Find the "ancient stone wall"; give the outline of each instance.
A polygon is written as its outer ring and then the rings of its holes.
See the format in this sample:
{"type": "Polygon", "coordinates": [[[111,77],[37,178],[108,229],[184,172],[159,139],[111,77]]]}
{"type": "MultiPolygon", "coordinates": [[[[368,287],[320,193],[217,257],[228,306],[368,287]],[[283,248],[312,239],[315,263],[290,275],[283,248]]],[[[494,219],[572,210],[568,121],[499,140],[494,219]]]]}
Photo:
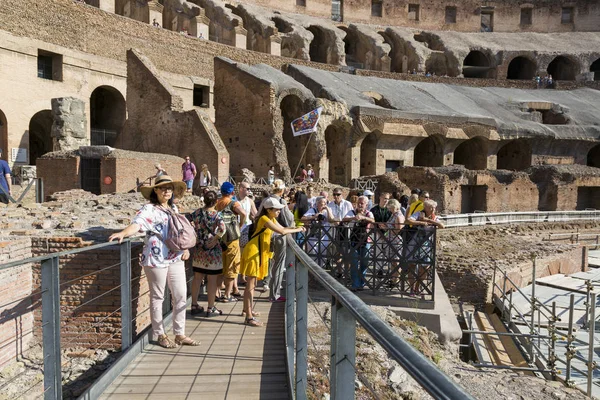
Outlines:
{"type": "Polygon", "coordinates": [[[43,180],[44,186],[44,195],[47,196],[53,193],[71,189],[77,189],[81,188],[81,179],[79,173],[80,157],[58,156],[50,158],[43,157],[37,160],[37,176],[43,180]]]}
{"type": "Polygon", "coordinates": [[[269,166],[277,163],[276,155],[272,148],[276,146],[275,153],[285,153],[285,149],[274,139],[275,133],[272,126],[274,107],[274,93],[269,83],[234,67],[229,62],[219,59],[215,59],[215,92],[216,126],[231,155],[231,162],[230,167],[232,171],[238,171],[242,168],[248,168],[258,176],[266,176],[269,166]]]}
{"type": "MultiPolygon", "coordinates": [[[[23,265],[0,270],[0,370],[28,350],[33,338],[33,314],[31,309],[33,302],[29,295],[33,294],[32,277],[32,264],[23,265]]],[[[27,238],[8,237],[0,239],[0,264],[11,262],[31,257],[31,240],[27,238]]]]}
{"type": "Polygon", "coordinates": [[[182,98],[177,95],[171,85],[163,79],[152,63],[143,55],[131,50],[128,57],[128,90],[127,94],[128,116],[124,131],[119,140],[118,147],[131,150],[177,155],[181,157],[188,155],[194,160],[197,166],[204,163],[220,181],[225,181],[229,174],[229,154],[221,138],[212,124],[208,115],[198,110],[184,111],[182,98]]]}

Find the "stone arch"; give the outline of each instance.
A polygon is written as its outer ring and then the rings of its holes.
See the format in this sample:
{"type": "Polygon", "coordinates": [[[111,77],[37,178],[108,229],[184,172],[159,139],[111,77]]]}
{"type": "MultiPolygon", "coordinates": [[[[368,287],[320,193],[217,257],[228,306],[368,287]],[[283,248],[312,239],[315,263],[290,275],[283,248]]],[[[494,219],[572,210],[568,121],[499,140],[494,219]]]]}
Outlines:
{"type": "Polygon", "coordinates": [[[98,86],[92,93],[90,97],[90,109],[91,145],[104,145],[115,146],[123,127],[126,117],[126,105],[124,97],[116,88],[109,86],[98,86]]]}
{"type": "Polygon", "coordinates": [[[526,169],[531,166],[532,152],[531,146],[529,142],[523,139],[518,139],[510,142],[501,147],[497,154],[497,169],[514,170],[518,171],[526,169]]]}
{"type": "Polygon", "coordinates": [[[328,174],[330,183],[334,183],[342,185],[346,185],[346,175],[345,171],[346,167],[346,162],[347,136],[345,130],[338,126],[334,125],[330,125],[325,129],[326,155],[328,159],[329,167],[328,174]]]}
{"type": "Polygon", "coordinates": [[[430,55],[427,60],[425,65],[426,71],[434,74],[438,76],[443,76],[456,77],[458,68],[456,66],[456,61],[453,56],[446,52],[433,51],[430,55]]]}
{"type": "Polygon", "coordinates": [[[600,81],[600,58],[599,58],[591,64],[590,68],[590,72],[592,72],[594,73],[593,80],[598,81],[600,81]]]}
{"type": "Polygon", "coordinates": [[[511,60],[508,66],[507,75],[507,79],[524,80],[532,80],[536,74],[537,68],[536,63],[527,57],[523,56],[517,56],[511,60]]]}
{"type": "Polygon", "coordinates": [[[443,137],[439,135],[432,135],[422,140],[414,149],[414,166],[438,167],[443,165],[444,156],[443,147],[443,137]]]}
{"type": "Polygon", "coordinates": [[[287,162],[292,174],[293,174],[296,167],[301,161],[302,152],[310,135],[305,135],[294,137],[290,124],[295,119],[305,114],[303,100],[298,96],[294,94],[288,94],[281,100],[280,105],[281,115],[283,123],[283,130],[282,135],[286,154],[287,162]]]}
{"type": "Polygon", "coordinates": [[[383,37],[385,43],[390,45],[391,49],[389,53],[390,61],[390,72],[407,73],[413,70],[419,70],[419,58],[413,46],[408,43],[407,41],[390,31],[378,31],[379,35],[383,37]]]}
{"type": "Polygon", "coordinates": [[[495,78],[494,70],[490,58],[483,51],[473,50],[466,56],[463,62],[463,76],[466,78],[495,78]]]}
{"type": "Polygon", "coordinates": [[[331,50],[331,44],[327,42],[329,42],[329,36],[322,27],[312,25],[307,28],[313,35],[314,37],[310,44],[309,51],[310,60],[313,61],[323,63],[328,63],[331,50]]]}
{"type": "Polygon", "coordinates": [[[553,81],[560,80],[571,81],[576,79],[576,77],[579,73],[579,67],[578,63],[569,57],[565,56],[558,56],[552,60],[548,66],[547,69],[548,74],[552,75],[553,81]]]}
{"type": "Polygon", "coordinates": [[[343,40],[344,44],[344,48],[346,63],[349,66],[362,69],[367,67],[361,62],[360,58],[360,54],[358,54],[358,44],[360,40],[356,31],[345,26],[338,26],[338,28],[346,33],[346,35],[343,40]]]}
{"type": "Polygon", "coordinates": [[[487,158],[489,143],[488,139],[481,136],[476,136],[460,144],[454,151],[454,164],[459,164],[470,170],[483,170],[487,169],[487,158]]]}
{"type": "Polygon", "coordinates": [[[9,157],[8,140],[8,131],[7,120],[5,115],[0,108],[0,149],[2,149],[1,159],[8,161],[9,157]]]}
{"type": "Polygon", "coordinates": [[[379,135],[375,132],[371,132],[364,138],[361,144],[360,149],[360,176],[369,175],[377,175],[377,147],[379,140],[379,135]]]}
{"type": "Polygon", "coordinates": [[[53,122],[53,118],[51,110],[43,110],[36,113],[31,119],[29,125],[29,164],[34,165],[36,164],[36,160],[45,153],[53,151],[53,140],[51,136],[51,131],[53,122]]]}
{"type": "Polygon", "coordinates": [[[600,168],[600,144],[594,147],[588,152],[587,159],[587,165],[593,167],[600,168]]]}

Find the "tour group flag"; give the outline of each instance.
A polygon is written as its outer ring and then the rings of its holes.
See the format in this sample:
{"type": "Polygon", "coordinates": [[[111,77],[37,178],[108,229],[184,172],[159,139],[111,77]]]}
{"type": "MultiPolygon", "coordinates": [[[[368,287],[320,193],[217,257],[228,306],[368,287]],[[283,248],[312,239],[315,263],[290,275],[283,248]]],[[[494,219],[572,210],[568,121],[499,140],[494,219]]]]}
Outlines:
{"type": "Polygon", "coordinates": [[[318,107],[318,108],[292,121],[291,124],[293,136],[298,136],[314,132],[316,132],[318,123],[323,107],[318,107]]]}

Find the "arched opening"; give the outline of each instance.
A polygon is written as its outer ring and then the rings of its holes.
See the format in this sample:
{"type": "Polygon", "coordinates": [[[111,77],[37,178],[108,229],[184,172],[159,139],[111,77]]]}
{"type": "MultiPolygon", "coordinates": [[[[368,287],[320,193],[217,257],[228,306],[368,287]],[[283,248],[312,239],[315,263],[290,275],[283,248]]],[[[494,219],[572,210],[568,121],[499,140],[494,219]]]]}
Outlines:
{"type": "Polygon", "coordinates": [[[346,184],[345,163],[345,154],[347,146],[345,133],[341,128],[331,125],[325,130],[326,153],[329,163],[329,182],[344,185],[346,184]]]}
{"type": "Polygon", "coordinates": [[[414,166],[436,167],[443,166],[443,160],[444,156],[443,151],[443,138],[437,135],[433,135],[422,140],[414,149],[414,166]]]}
{"type": "Polygon", "coordinates": [[[483,52],[479,51],[471,51],[464,60],[463,65],[463,76],[466,78],[495,78],[492,72],[493,70],[489,59],[483,52]]]}
{"type": "Polygon", "coordinates": [[[464,165],[468,170],[483,170],[487,169],[488,139],[478,136],[479,137],[474,137],[460,144],[454,151],[454,164],[464,165]]]}
{"type": "Polygon", "coordinates": [[[115,146],[118,138],[126,119],[126,111],[125,100],[118,90],[109,86],[100,86],[93,91],[90,100],[91,143],[93,145],[102,145],[115,146]]]}
{"type": "Polygon", "coordinates": [[[600,168],[600,145],[597,145],[591,149],[588,153],[587,158],[587,165],[593,167],[600,168]]]}
{"type": "Polygon", "coordinates": [[[531,166],[532,151],[529,142],[525,140],[514,140],[503,146],[497,153],[497,169],[514,170],[518,171],[526,169],[531,166]]]}
{"type": "Polygon", "coordinates": [[[567,57],[563,56],[558,56],[549,64],[547,70],[548,74],[552,75],[553,81],[559,80],[563,80],[567,81],[571,80],[575,80],[578,73],[578,67],[576,63],[571,59],[567,57]]]}
{"type": "Polygon", "coordinates": [[[389,31],[380,31],[379,33],[383,38],[386,44],[390,45],[391,49],[389,53],[390,61],[390,71],[400,73],[409,73],[414,70],[418,70],[419,59],[413,46],[393,32],[389,31]]]}
{"type": "Polygon", "coordinates": [[[8,137],[7,120],[5,114],[0,109],[0,149],[2,149],[2,153],[0,156],[2,160],[8,161],[9,157],[8,152],[8,137]]]}
{"type": "Polygon", "coordinates": [[[363,68],[367,68],[361,59],[361,55],[358,51],[357,46],[360,40],[355,30],[352,30],[347,27],[343,26],[339,26],[339,30],[340,29],[347,33],[343,40],[344,41],[344,45],[346,64],[351,67],[363,69],[363,68]]]}
{"type": "Polygon", "coordinates": [[[535,62],[526,57],[520,56],[514,58],[509,64],[507,74],[507,79],[524,80],[530,80],[534,78],[537,68],[535,62]]]}
{"type": "Polygon", "coordinates": [[[590,72],[593,72],[594,74],[593,79],[596,81],[600,81],[600,58],[599,58],[591,64],[590,68],[590,72]]]}
{"type": "Polygon", "coordinates": [[[328,45],[329,40],[328,36],[321,27],[311,26],[307,28],[314,36],[314,37],[310,44],[309,51],[310,60],[313,61],[323,63],[328,63],[329,44],[328,45]]]}
{"type": "Polygon", "coordinates": [[[48,152],[53,151],[53,140],[51,136],[51,130],[53,122],[53,119],[51,110],[42,110],[35,114],[31,119],[29,125],[29,163],[35,166],[37,158],[48,152]]]}
{"type": "Polygon", "coordinates": [[[378,136],[375,132],[371,132],[363,141],[361,144],[360,169],[360,176],[369,175],[377,175],[377,145],[379,140],[378,136]]]}
{"type": "Polygon", "coordinates": [[[305,114],[302,100],[298,97],[294,95],[288,95],[281,101],[280,106],[283,123],[283,131],[282,135],[285,146],[289,168],[291,169],[291,174],[293,174],[297,166],[300,163],[303,150],[310,135],[305,135],[294,137],[290,124],[295,119],[305,114]]]}

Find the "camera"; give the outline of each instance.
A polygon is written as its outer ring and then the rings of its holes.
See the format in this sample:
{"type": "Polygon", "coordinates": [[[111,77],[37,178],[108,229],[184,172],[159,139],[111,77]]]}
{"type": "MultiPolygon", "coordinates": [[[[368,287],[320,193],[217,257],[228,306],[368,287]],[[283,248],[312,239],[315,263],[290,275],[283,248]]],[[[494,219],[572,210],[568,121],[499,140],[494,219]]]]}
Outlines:
{"type": "Polygon", "coordinates": [[[318,222],[322,222],[326,219],[325,215],[321,214],[318,214],[316,220],[318,222]]]}

